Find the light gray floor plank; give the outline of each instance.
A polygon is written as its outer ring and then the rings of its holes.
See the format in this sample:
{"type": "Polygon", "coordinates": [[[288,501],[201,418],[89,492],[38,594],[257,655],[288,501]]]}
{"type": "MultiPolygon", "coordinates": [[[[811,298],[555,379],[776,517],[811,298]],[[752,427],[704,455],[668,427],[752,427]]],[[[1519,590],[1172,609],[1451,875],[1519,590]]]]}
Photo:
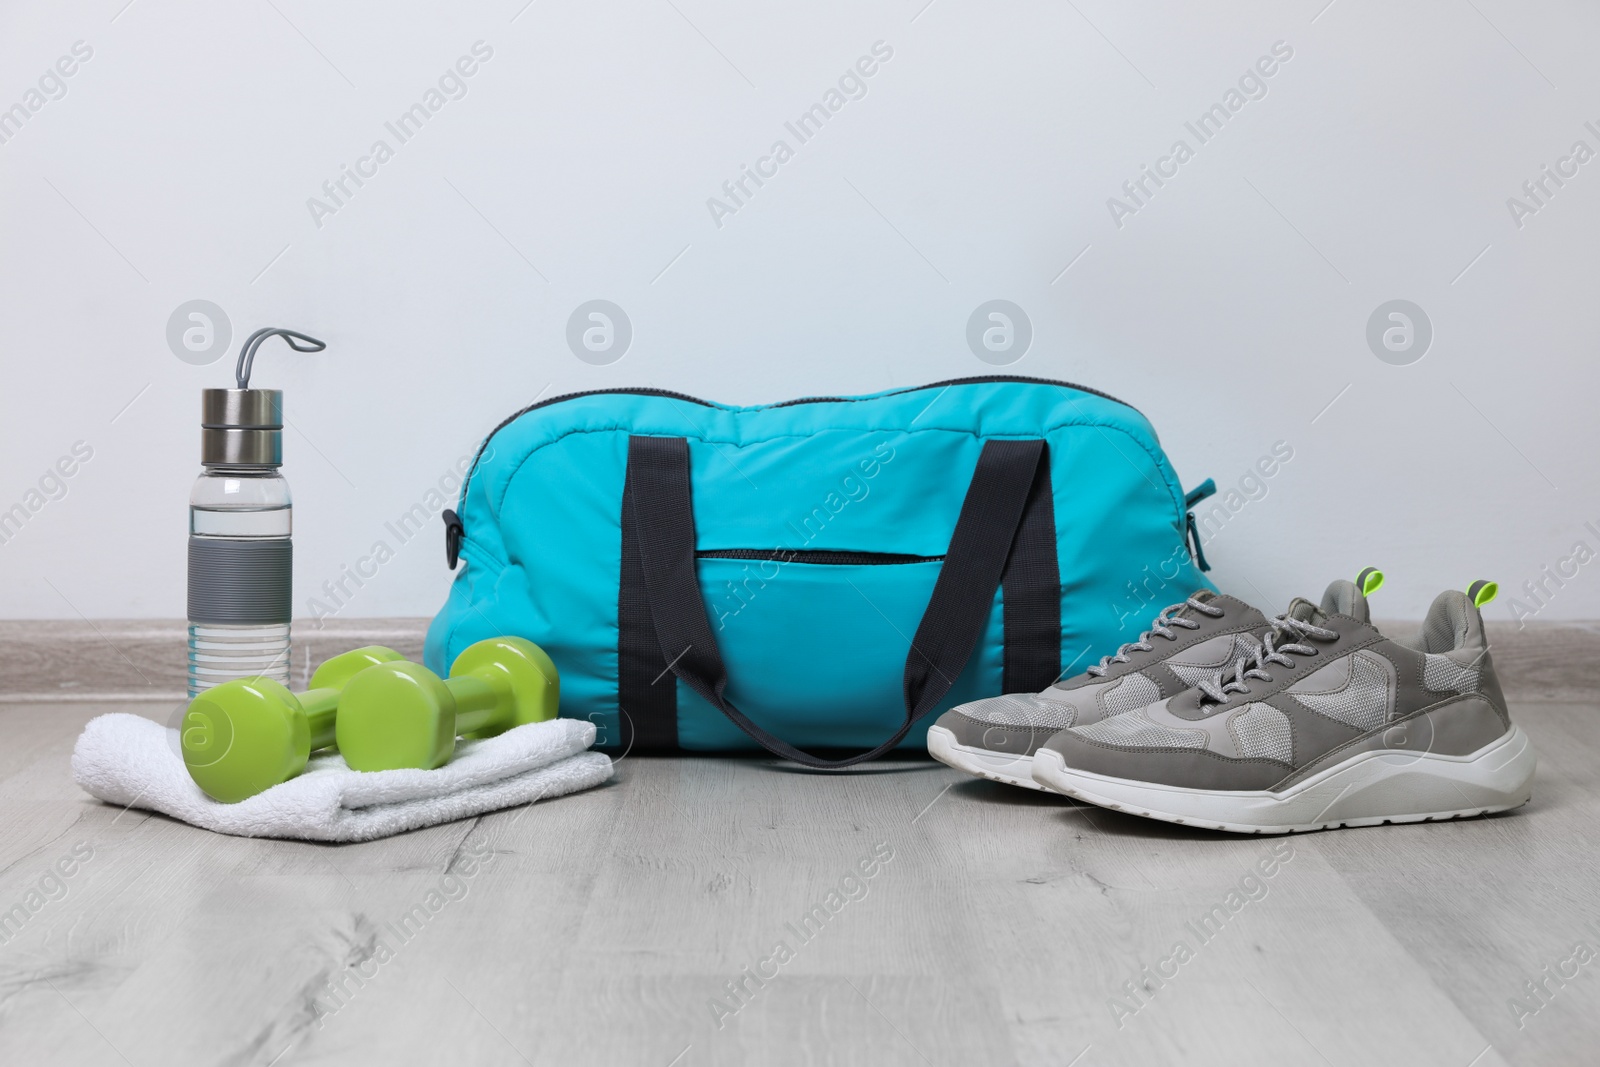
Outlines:
{"type": "MultiPolygon", "coordinates": [[[[431,1049],[470,1064],[1011,1064],[1282,1063],[1487,1065],[1587,1062],[1600,1036],[1600,957],[1519,1027],[1507,1001],[1581,939],[1599,948],[1600,726],[1593,703],[1538,703],[1517,708],[1543,759],[1533,803],[1518,813],[1467,822],[1340,831],[1282,839],[1245,839],[1167,826],[968,778],[926,761],[901,761],[830,777],[758,760],[625,758],[615,783],[595,791],[365,845],[335,846],[230,839],[92,801],[71,784],[68,760],[76,731],[110,704],[0,706],[0,908],[24,899],[75,846],[93,854],[0,951],[0,1063],[249,1065],[427,1061],[431,1049]],[[1203,941],[1189,925],[1238,887],[1274,845],[1293,851],[1241,910],[1203,941]],[[459,895],[404,941],[392,926],[441,885],[459,895]],[[1183,940],[1193,956],[1134,1000],[1124,990],[1183,940]],[[733,1001],[727,989],[782,942],[793,956],[733,1001]],[[795,928],[833,890],[855,898],[801,932],[795,928]],[[877,849],[894,855],[863,880],[855,865],[877,849]],[[464,874],[474,848],[493,858],[464,874]]],[[[125,705],[160,721],[159,704],[125,705]]]]}

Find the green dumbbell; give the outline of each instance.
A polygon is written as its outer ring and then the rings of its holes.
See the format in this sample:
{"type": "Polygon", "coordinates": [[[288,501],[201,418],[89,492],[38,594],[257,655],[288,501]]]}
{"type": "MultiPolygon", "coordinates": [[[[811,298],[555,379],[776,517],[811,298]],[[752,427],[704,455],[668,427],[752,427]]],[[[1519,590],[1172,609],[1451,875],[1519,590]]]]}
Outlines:
{"type": "Polygon", "coordinates": [[[479,641],[465,649],[456,659],[446,680],[418,664],[402,662],[380,664],[363,671],[348,683],[341,701],[336,727],[337,746],[350,767],[363,771],[409,768],[433,769],[445,764],[453,754],[457,735],[487,737],[519,725],[556,718],[559,701],[559,675],[549,656],[534,643],[514,636],[479,641]]]}
{"type": "Polygon", "coordinates": [[[276,681],[264,678],[232,679],[202,693],[190,702],[180,726],[181,753],[192,778],[210,797],[229,804],[244,800],[303,772],[311,751],[334,744],[336,711],[346,683],[372,666],[404,660],[400,653],[380,646],[368,646],[337,655],[325,661],[311,677],[311,689],[298,696],[276,681]]]}

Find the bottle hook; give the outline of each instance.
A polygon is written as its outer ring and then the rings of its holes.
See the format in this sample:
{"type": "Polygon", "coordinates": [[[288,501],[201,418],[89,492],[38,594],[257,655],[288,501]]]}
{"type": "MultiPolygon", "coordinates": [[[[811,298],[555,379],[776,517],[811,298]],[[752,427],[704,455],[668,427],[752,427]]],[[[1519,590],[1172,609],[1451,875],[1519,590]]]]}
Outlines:
{"type": "Polygon", "coordinates": [[[239,389],[247,389],[257,349],[266,340],[272,336],[281,336],[294,351],[305,353],[324,351],[326,343],[304,334],[284,328],[263,328],[251,334],[241,348],[236,369],[236,384],[239,389]]]}

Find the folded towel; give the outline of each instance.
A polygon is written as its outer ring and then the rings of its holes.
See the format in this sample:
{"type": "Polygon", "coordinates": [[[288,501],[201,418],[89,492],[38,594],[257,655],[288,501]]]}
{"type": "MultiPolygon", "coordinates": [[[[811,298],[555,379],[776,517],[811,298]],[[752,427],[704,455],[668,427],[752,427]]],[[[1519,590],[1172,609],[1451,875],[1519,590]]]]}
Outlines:
{"type": "Polygon", "coordinates": [[[363,841],[593,787],[609,779],[614,768],[607,755],[584,751],[594,742],[595,724],[579,720],[561,719],[524,725],[489,739],[458,741],[453,761],[436,770],[405,769],[363,773],[351,770],[337,753],[314,755],[303,774],[238,803],[227,804],[211,799],[193,782],[181,758],[176,731],[134,714],[114,713],[91,719],[76,744],[71,764],[76,782],[89,793],[107,803],[156,811],[209,830],[237,836],[289,838],[320,841],[363,841]]]}

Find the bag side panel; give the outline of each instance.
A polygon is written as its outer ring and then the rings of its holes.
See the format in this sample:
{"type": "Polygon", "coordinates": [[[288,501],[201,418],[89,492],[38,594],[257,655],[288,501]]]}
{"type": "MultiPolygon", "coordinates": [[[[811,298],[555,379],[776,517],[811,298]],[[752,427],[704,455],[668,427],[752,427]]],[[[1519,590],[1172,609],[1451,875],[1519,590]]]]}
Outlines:
{"type": "Polygon", "coordinates": [[[620,432],[571,433],[539,448],[534,462],[517,459],[516,489],[495,504],[490,497],[469,496],[473,513],[462,516],[469,531],[493,527],[506,550],[505,563],[475,558],[463,547],[465,567],[452,586],[449,600],[430,632],[430,645],[439,649],[434,669],[445,666],[473,641],[506,634],[524,637],[542,646],[561,671],[561,715],[597,723],[597,745],[615,744],[620,740],[617,706],[617,605],[620,576],[620,504],[626,468],[627,435],[620,432]]]}
{"type": "Polygon", "coordinates": [[[1143,631],[1160,608],[1210,586],[1189,555],[1182,512],[1174,510],[1170,497],[1161,488],[1165,456],[1152,456],[1133,447],[1127,438],[1092,427],[1069,427],[1051,435],[1052,470],[1062,592],[1062,666],[1065,676],[1074,675],[1143,631]]]}

